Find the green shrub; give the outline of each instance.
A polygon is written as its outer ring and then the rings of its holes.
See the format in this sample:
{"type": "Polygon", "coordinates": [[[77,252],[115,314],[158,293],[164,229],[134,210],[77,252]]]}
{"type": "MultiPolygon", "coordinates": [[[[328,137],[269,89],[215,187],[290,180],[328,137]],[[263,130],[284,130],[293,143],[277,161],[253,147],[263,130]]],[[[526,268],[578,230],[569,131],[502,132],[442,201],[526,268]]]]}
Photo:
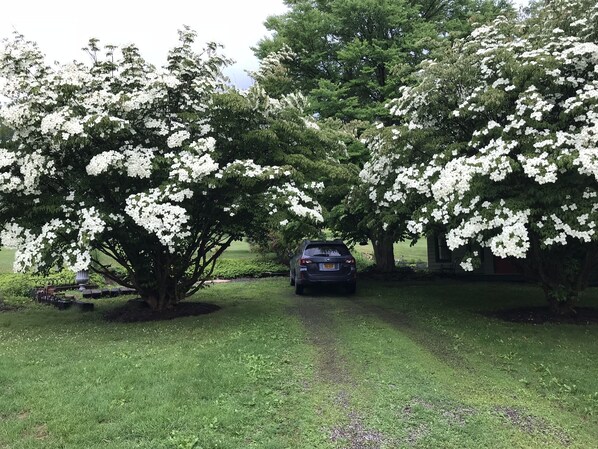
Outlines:
{"type": "Polygon", "coordinates": [[[8,306],[10,308],[14,306],[20,306],[31,303],[32,299],[30,296],[8,296],[0,295],[0,312],[4,306],[8,306]]]}
{"type": "Polygon", "coordinates": [[[267,233],[259,236],[254,236],[249,240],[251,252],[256,253],[265,258],[273,256],[275,261],[281,264],[288,264],[289,260],[289,253],[291,253],[298,247],[300,240],[296,236],[300,234],[295,234],[291,237],[280,231],[271,231],[267,233]]]}
{"type": "Polygon", "coordinates": [[[214,278],[220,278],[229,279],[247,277],[260,277],[268,273],[282,273],[288,271],[288,266],[272,261],[261,259],[221,259],[216,262],[216,265],[212,276],[214,278]]]}
{"type": "Polygon", "coordinates": [[[124,267],[120,266],[113,266],[109,268],[111,272],[118,277],[127,282],[131,281],[130,280],[128,273],[124,267]]]}
{"type": "MultiPolygon", "coordinates": [[[[25,297],[29,296],[32,289],[43,286],[50,285],[62,285],[75,283],[75,275],[72,271],[63,270],[63,271],[51,273],[46,276],[17,273],[0,273],[0,292],[3,298],[8,302],[9,298],[16,297],[25,297]]],[[[90,283],[100,286],[105,286],[105,281],[101,276],[96,274],[90,274],[90,283]]]]}
{"type": "Polygon", "coordinates": [[[365,256],[361,253],[354,250],[353,254],[356,261],[356,267],[358,272],[366,272],[372,270],[375,264],[374,264],[373,260],[370,259],[365,256]]]}

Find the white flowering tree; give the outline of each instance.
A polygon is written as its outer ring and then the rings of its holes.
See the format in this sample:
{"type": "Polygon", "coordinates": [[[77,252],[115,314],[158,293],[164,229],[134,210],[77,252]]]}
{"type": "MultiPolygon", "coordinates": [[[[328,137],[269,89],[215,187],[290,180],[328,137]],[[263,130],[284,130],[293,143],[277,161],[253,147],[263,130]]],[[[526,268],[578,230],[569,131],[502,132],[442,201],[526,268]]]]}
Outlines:
{"type": "Polygon", "coordinates": [[[7,80],[1,92],[10,102],[0,109],[0,118],[15,134],[0,150],[0,218],[3,226],[2,245],[16,247],[15,270],[43,271],[62,265],[74,271],[91,268],[121,284],[134,287],[153,309],[165,310],[199,289],[211,272],[215,262],[232,241],[294,217],[321,222],[320,206],[311,199],[303,161],[313,160],[322,147],[318,133],[302,115],[303,97],[290,95],[275,100],[268,97],[258,85],[243,94],[225,86],[219,70],[227,61],[218,54],[217,46],[209,45],[201,54],[193,50],[195,34],[189,28],[180,32],[180,44],[170,51],[165,67],[159,69],[146,62],[134,45],[100,51],[95,40],[89,42],[90,63],[48,66],[37,46],[18,35],[5,42],[0,54],[0,76],[7,80]],[[92,255],[100,253],[110,257],[123,268],[117,270],[92,255]]]}
{"type": "Polygon", "coordinates": [[[519,21],[499,18],[491,25],[478,28],[470,37],[459,42],[442,58],[423,63],[416,86],[402,89],[401,96],[391,104],[391,112],[402,120],[402,126],[387,131],[394,137],[379,147],[376,158],[361,175],[370,183],[370,196],[388,210],[407,207],[413,212],[410,230],[416,235],[439,226],[447,230],[447,243],[450,249],[465,247],[471,250],[462,262],[463,269],[472,270],[477,263],[477,247],[489,247],[496,256],[517,258],[525,262],[543,288],[554,312],[570,313],[596,267],[598,252],[596,225],[598,218],[598,7],[595,2],[583,0],[548,0],[537,5],[530,18],[519,21]]]}

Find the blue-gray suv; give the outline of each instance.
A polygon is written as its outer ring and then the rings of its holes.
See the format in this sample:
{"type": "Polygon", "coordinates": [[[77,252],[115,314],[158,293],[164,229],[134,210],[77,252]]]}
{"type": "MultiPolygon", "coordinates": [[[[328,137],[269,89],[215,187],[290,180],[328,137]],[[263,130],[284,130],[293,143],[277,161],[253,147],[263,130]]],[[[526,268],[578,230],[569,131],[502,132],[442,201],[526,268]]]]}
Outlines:
{"type": "Polygon", "coordinates": [[[325,241],[321,240],[306,240],[301,243],[296,254],[291,257],[290,264],[290,285],[295,287],[295,294],[302,295],[305,287],[327,284],[337,284],[345,286],[350,295],[356,292],[356,261],[342,240],[325,241]]]}

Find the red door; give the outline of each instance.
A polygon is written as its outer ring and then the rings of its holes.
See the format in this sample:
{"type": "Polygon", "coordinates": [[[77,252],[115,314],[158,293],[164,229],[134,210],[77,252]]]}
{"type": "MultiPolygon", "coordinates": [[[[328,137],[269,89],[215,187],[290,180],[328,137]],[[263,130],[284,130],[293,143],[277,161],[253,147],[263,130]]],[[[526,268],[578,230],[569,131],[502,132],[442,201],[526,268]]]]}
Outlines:
{"type": "Polygon", "coordinates": [[[524,274],[521,266],[516,259],[511,257],[505,258],[494,257],[494,274],[524,274]]]}

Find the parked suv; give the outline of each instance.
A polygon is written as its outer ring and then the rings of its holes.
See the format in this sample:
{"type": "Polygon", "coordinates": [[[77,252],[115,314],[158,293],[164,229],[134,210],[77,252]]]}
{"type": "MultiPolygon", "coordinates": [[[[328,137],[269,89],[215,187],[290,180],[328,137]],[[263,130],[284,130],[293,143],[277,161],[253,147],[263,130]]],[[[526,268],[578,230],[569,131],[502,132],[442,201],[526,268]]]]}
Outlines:
{"type": "Polygon", "coordinates": [[[337,284],[346,286],[348,293],[353,294],[356,290],[356,263],[347,246],[340,240],[327,241],[315,240],[305,240],[300,245],[297,252],[290,260],[290,285],[295,287],[295,293],[299,295],[303,294],[304,287],[325,284],[337,284]]]}

